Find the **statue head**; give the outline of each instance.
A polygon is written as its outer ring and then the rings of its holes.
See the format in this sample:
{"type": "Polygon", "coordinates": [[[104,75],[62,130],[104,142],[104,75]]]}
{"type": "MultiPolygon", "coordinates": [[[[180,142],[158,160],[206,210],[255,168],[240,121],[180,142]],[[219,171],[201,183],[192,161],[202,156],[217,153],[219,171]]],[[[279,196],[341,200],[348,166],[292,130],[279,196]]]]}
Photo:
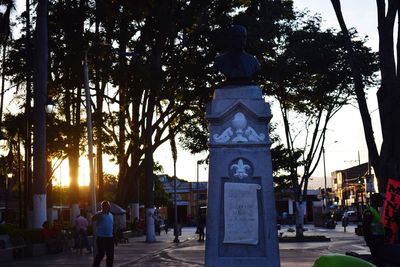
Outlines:
{"type": "Polygon", "coordinates": [[[233,25],[230,30],[229,34],[230,40],[230,45],[233,50],[244,50],[246,43],[247,35],[247,31],[245,27],[240,25],[233,25]]]}
{"type": "Polygon", "coordinates": [[[225,84],[253,84],[251,80],[254,75],[260,70],[260,65],[257,59],[253,56],[245,52],[244,50],[246,43],[247,36],[247,32],[245,27],[240,25],[235,25],[231,27],[229,33],[229,37],[227,38],[229,42],[229,50],[222,54],[216,57],[214,67],[225,76],[226,79],[225,84]]]}

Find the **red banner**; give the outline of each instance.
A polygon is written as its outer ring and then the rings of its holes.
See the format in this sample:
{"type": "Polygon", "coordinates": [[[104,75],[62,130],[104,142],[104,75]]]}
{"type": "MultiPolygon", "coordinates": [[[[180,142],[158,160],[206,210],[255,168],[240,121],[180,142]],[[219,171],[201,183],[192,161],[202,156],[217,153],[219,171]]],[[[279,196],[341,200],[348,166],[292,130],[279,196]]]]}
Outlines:
{"type": "Polygon", "coordinates": [[[391,179],[389,178],[386,193],[386,198],[384,202],[384,208],[382,216],[382,221],[385,231],[385,243],[389,244],[393,244],[399,241],[398,238],[398,230],[399,232],[397,221],[399,217],[400,207],[400,181],[391,179]]]}

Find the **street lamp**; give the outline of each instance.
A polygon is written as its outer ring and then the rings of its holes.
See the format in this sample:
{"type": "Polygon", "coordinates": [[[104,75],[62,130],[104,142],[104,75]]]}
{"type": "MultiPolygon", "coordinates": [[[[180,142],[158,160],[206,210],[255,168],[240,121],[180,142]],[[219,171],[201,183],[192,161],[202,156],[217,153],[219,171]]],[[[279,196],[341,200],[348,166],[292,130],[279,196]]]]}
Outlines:
{"type": "MultiPolygon", "coordinates": [[[[325,152],[325,148],[326,147],[322,146],[323,160],[324,179],[324,187],[323,202],[323,206],[325,209],[327,202],[326,204],[327,190],[327,185],[326,168],[325,152]]],[[[327,146],[329,146],[338,142],[339,141],[335,141],[329,145],[327,146]]]]}
{"type": "Polygon", "coordinates": [[[55,106],[54,102],[50,99],[48,99],[46,103],[45,108],[46,114],[52,114],[54,110],[55,106]]]}
{"type": "MultiPolygon", "coordinates": [[[[49,156],[48,146],[46,146],[46,167],[47,165],[46,172],[46,190],[47,198],[46,196],[47,212],[47,220],[49,221],[53,221],[53,188],[51,176],[51,172],[52,168],[51,159],[49,156]]],[[[54,112],[55,106],[54,101],[53,103],[52,99],[48,98],[45,104],[45,110],[47,117],[50,117],[53,112],[54,112]]],[[[47,124],[48,128],[51,124],[47,124]]],[[[48,122],[47,118],[46,121],[48,122]]]]}
{"type": "Polygon", "coordinates": [[[197,191],[196,194],[196,212],[197,220],[199,220],[199,210],[200,212],[199,203],[199,166],[202,162],[203,161],[199,160],[197,162],[197,177],[196,188],[197,186],[196,191],[197,191]]]}
{"type": "Polygon", "coordinates": [[[12,177],[12,173],[8,173],[5,178],[5,187],[6,191],[5,198],[5,217],[4,221],[7,222],[8,216],[8,208],[9,192],[9,179],[13,178],[12,177]]]}
{"type": "Polygon", "coordinates": [[[178,221],[177,208],[177,186],[176,167],[176,162],[177,160],[176,153],[173,153],[173,161],[174,179],[174,235],[175,237],[173,242],[175,243],[179,243],[180,242],[179,237],[178,224],[177,219],[178,221]]]}
{"type": "MultiPolygon", "coordinates": [[[[87,48],[89,49],[84,50],[84,62],[83,67],[85,87],[86,108],[87,130],[88,139],[89,171],[90,178],[91,198],[91,210],[93,214],[97,212],[96,196],[96,192],[94,172],[94,165],[93,142],[93,132],[92,128],[91,107],[89,81],[88,62],[87,57],[89,51],[91,47],[87,48]]],[[[127,52],[115,53],[123,56],[132,56],[136,53],[127,52]]],[[[112,48],[112,44],[102,43],[96,43],[92,46],[103,45],[108,46],[112,48]]]]}
{"type": "Polygon", "coordinates": [[[90,177],[91,197],[91,211],[93,215],[97,211],[96,206],[96,193],[94,177],[93,151],[93,137],[92,128],[91,107],[90,94],[89,81],[89,77],[87,59],[87,55],[90,48],[84,51],[84,66],[83,66],[85,86],[86,107],[87,123],[88,146],[89,154],[89,173],[90,177]]]}
{"type": "MultiPolygon", "coordinates": [[[[3,133],[0,132],[0,154],[1,158],[4,158],[8,151],[7,150],[7,140],[3,134],[3,133]]],[[[4,222],[5,220],[7,213],[8,198],[7,197],[7,177],[3,176],[3,170],[4,166],[1,167],[0,172],[1,177],[4,177],[4,189],[5,195],[4,193],[5,199],[5,205],[6,209],[4,213],[4,216],[5,218],[1,217],[1,218],[4,222]]]]}

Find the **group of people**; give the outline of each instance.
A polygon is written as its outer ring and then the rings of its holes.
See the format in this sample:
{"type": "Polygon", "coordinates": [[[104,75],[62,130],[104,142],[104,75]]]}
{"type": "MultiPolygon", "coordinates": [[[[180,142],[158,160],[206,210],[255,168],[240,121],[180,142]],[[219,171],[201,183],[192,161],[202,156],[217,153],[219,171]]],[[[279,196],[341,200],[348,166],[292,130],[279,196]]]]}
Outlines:
{"type": "MultiPolygon", "coordinates": [[[[110,211],[111,207],[109,201],[103,201],[101,204],[101,210],[92,217],[92,221],[95,222],[96,232],[96,254],[94,258],[93,267],[98,267],[106,254],[106,266],[109,267],[113,266],[114,250],[113,216],[110,211]]],[[[61,226],[58,221],[54,221],[52,226],[48,221],[45,221],[42,226],[42,232],[41,232],[47,246],[49,253],[57,253],[63,251],[65,241],[61,231],[61,226]]],[[[85,246],[89,253],[92,253],[92,248],[89,242],[87,232],[89,223],[85,217],[80,214],[75,218],[73,230],[74,244],[74,249],[81,249],[85,246]]]]}
{"type": "Polygon", "coordinates": [[[56,220],[55,219],[52,226],[48,221],[45,221],[42,225],[42,232],[41,232],[46,244],[48,252],[53,254],[54,253],[58,253],[63,251],[64,241],[63,235],[62,235],[61,231],[61,227],[58,221],[56,220]]]}

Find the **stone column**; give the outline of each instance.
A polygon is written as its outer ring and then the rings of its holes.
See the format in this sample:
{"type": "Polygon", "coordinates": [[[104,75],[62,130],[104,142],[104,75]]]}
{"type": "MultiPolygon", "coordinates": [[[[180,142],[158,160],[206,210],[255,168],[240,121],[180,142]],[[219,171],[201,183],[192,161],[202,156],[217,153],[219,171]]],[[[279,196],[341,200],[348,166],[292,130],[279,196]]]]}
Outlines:
{"type": "Polygon", "coordinates": [[[209,125],[210,136],[209,141],[210,156],[209,177],[205,266],[231,267],[238,266],[268,266],[275,267],[280,265],[277,234],[275,202],[273,184],[269,133],[268,135],[269,121],[272,116],[268,105],[263,99],[260,87],[255,85],[241,86],[230,85],[215,90],[213,101],[209,106],[206,115],[209,125]]]}

